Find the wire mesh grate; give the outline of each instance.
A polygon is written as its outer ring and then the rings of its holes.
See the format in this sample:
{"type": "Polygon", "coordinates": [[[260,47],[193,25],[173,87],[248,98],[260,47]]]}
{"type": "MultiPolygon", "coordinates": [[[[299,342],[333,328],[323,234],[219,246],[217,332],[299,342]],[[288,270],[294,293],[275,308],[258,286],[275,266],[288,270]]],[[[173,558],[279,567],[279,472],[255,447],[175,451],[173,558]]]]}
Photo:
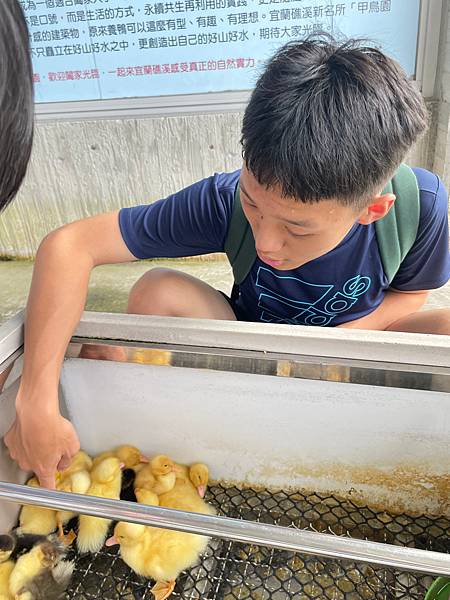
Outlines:
{"type": "MultiPolygon", "coordinates": [[[[341,600],[422,600],[432,581],[432,577],[373,565],[323,558],[222,540],[212,539],[199,564],[179,577],[172,597],[181,599],[224,600],[308,600],[312,599],[341,600]]],[[[323,532],[441,552],[450,552],[450,520],[443,517],[411,516],[375,510],[335,496],[313,493],[260,491],[215,485],[210,487],[207,498],[217,509],[219,514],[254,521],[323,532]]],[[[76,564],[75,573],[66,597],[72,600],[151,600],[153,596],[150,589],[154,583],[135,575],[121,560],[117,547],[104,549],[95,555],[75,556],[76,564]]]]}

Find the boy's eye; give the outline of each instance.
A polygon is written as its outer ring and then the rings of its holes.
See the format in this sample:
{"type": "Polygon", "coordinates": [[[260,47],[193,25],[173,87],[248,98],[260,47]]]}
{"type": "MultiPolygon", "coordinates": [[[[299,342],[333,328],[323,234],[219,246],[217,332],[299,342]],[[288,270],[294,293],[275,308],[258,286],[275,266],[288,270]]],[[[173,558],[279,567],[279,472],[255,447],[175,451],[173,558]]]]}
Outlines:
{"type": "Polygon", "coordinates": [[[305,237],[312,234],[296,232],[293,231],[287,228],[286,228],[288,233],[292,236],[297,238],[301,237],[305,237]]]}
{"type": "Polygon", "coordinates": [[[257,208],[255,204],[251,203],[247,197],[243,196],[242,198],[244,202],[245,205],[250,208],[257,208]]]}

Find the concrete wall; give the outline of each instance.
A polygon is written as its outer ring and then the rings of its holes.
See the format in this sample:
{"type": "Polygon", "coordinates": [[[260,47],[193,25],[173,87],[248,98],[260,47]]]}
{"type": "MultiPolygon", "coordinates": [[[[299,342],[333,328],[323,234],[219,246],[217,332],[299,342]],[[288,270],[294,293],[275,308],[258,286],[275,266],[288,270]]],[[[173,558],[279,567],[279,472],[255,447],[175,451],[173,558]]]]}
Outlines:
{"type": "Polygon", "coordinates": [[[241,113],[220,113],[182,117],[42,123],[37,126],[33,155],[26,181],[16,201],[5,211],[0,220],[0,254],[32,256],[43,236],[49,231],[66,222],[93,214],[113,210],[123,206],[149,202],[164,196],[216,171],[234,170],[241,165],[241,153],[239,141],[241,113]]]}
{"type": "MultiPolygon", "coordinates": [[[[38,122],[32,160],[25,184],[17,200],[9,207],[0,220],[0,254],[29,256],[33,255],[42,237],[49,231],[66,222],[93,214],[139,203],[145,203],[162,197],[216,171],[231,170],[240,167],[241,159],[239,139],[242,113],[230,112],[175,117],[69,122],[38,122]]],[[[444,178],[446,185],[450,189],[450,17],[450,0],[445,0],[446,6],[442,22],[439,70],[434,98],[427,102],[432,116],[430,130],[408,157],[409,164],[432,169],[444,178]]]]}
{"type": "Polygon", "coordinates": [[[436,134],[436,141],[433,165],[433,169],[441,175],[442,175],[448,190],[450,187],[450,2],[447,2],[446,10],[442,21],[441,36],[440,61],[435,93],[436,97],[440,100],[437,112],[436,134]]]}

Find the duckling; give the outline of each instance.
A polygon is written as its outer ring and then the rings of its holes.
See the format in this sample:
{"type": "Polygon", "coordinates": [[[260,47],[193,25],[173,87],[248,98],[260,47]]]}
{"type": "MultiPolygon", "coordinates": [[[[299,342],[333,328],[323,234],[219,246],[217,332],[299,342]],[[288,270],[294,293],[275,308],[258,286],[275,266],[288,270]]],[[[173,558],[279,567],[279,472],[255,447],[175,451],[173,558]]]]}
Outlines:
{"type": "MultiPolygon", "coordinates": [[[[143,528],[126,523],[119,523],[114,530],[114,536],[107,541],[108,546],[119,542],[122,559],[137,573],[155,579],[157,583],[152,590],[156,600],[163,600],[169,597],[174,588],[176,579],[181,571],[196,564],[201,553],[206,549],[208,538],[201,536],[155,528],[143,528]]],[[[195,486],[199,481],[203,482],[208,471],[206,465],[194,465],[192,470],[182,465],[178,465],[175,473],[180,474],[172,488],[159,496],[155,493],[155,486],[151,489],[135,487],[135,491],[138,502],[150,505],[157,505],[206,514],[215,514],[215,510],[201,498],[195,486]]]]}
{"type": "Polygon", "coordinates": [[[135,491],[136,498],[138,503],[149,505],[158,506],[159,504],[159,499],[158,495],[153,492],[143,488],[136,488],[135,491]]]}
{"type": "Polygon", "coordinates": [[[209,504],[204,501],[198,494],[194,487],[190,484],[179,485],[177,484],[173,490],[159,496],[159,505],[163,507],[170,508],[203,514],[212,515],[216,514],[215,509],[209,504]]]}
{"type": "MultiPolygon", "coordinates": [[[[88,492],[91,484],[91,478],[89,472],[85,470],[80,470],[72,473],[69,479],[67,479],[57,488],[61,491],[70,493],[85,494],[88,492]]],[[[68,511],[58,511],[56,514],[56,521],[60,539],[64,539],[64,535],[63,526],[76,516],[76,513],[68,511]]]]}
{"type": "Polygon", "coordinates": [[[74,568],[74,563],[62,563],[68,548],[53,535],[36,545],[27,553],[19,557],[11,573],[9,583],[9,592],[14,600],[55,600],[63,597],[64,592],[68,585],[74,568]]]}
{"type": "Polygon", "coordinates": [[[190,466],[189,471],[189,478],[192,483],[196,488],[201,498],[205,498],[206,490],[209,479],[209,469],[205,464],[201,463],[197,463],[190,466]]]}
{"type": "Polygon", "coordinates": [[[136,489],[138,488],[151,490],[156,483],[156,479],[154,474],[152,468],[151,464],[141,466],[143,467],[137,471],[134,482],[134,488],[136,489]]]}
{"type": "Polygon", "coordinates": [[[70,479],[72,475],[80,471],[90,471],[93,465],[93,462],[90,456],[84,451],[80,450],[74,456],[69,467],[62,471],[56,473],[56,487],[60,490],[66,483],[70,479]]]}
{"type": "MultiPolygon", "coordinates": [[[[199,492],[198,487],[203,488],[200,484],[197,488],[197,483],[207,481],[206,477],[208,473],[208,469],[205,465],[198,463],[189,468],[183,465],[178,466],[182,476],[177,478],[175,486],[167,492],[159,495],[159,505],[165,507],[211,515],[215,514],[215,510],[210,504],[206,503],[199,492]]],[[[204,489],[199,490],[205,495],[204,494],[204,489]]]]}
{"type": "Polygon", "coordinates": [[[9,593],[9,582],[12,571],[14,567],[14,562],[10,559],[0,563],[0,600],[13,600],[13,596],[9,593]]]}
{"type": "Polygon", "coordinates": [[[12,600],[13,596],[10,595],[9,588],[10,575],[14,567],[14,562],[11,557],[15,547],[15,539],[10,535],[0,535],[0,600],[12,600]]]}
{"type": "MultiPolygon", "coordinates": [[[[122,464],[117,457],[109,457],[98,463],[91,472],[91,484],[87,492],[88,495],[112,499],[119,499],[120,497],[122,472],[121,471],[122,464]]],[[[77,542],[77,547],[80,552],[98,552],[102,547],[107,537],[108,530],[111,520],[84,515],[80,515],[77,542]]]]}
{"type": "Polygon", "coordinates": [[[106,543],[108,547],[119,543],[121,556],[124,561],[133,571],[142,576],[154,579],[156,583],[152,590],[155,600],[164,600],[170,596],[174,589],[176,579],[182,571],[196,564],[201,553],[206,549],[208,538],[199,535],[145,526],[131,523],[119,522],[114,529],[114,534],[106,543]]]}
{"type": "Polygon", "coordinates": [[[142,454],[140,450],[134,446],[128,445],[123,445],[118,447],[115,451],[115,455],[120,461],[124,463],[125,468],[134,468],[138,466],[143,464],[147,464],[149,461],[148,457],[142,454]]]}
{"type": "Polygon", "coordinates": [[[93,460],[84,450],[79,450],[73,457],[71,463],[69,467],[62,472],[65,474],[72,474],[78,471],[85,470],[90,470],[93,465],[93,460]]]}
{"type": "Polygon", "coordinates": [[[124,464],[126,469],[135,468],[141,465],[149,462],[149,459],[141,453],[141,452],[137,447],[129,445],[122,445],[110,451],[104,452],[94,458],[93,465],[94,467],[106,458],[115,457],[119,459],[124,464]]]}
{"type": "Polygon", "coordinates": [[[66,597],[65,593],[72,577],[75,565],[75,561],[60,561],[52,570],[45,569],[25,586],[21,594],[17,598],[21,600],[61,600],[66,597]]]}
{"type": "Polygon", "coordinates": [[[149,465],[140,470],[136,475],[135,488],[146,489],[153,492],[158,495],[171,490],[175,486],[177,474],[179,472],[179,468],[174,461],[167,456],[163,455],[157,455],[151,460],[149,465]]]}
{"type": "Polygon", "coordinates": [[[10,576],[14,568],[17,557],[24,553],[24,551],[30,551],[35,544],[46,540],[45,536],[26,534],[22,536],[18,536],[15,532],[8,534],[0,535],[0,600],[13,600],[13,597],[10,593],[9,588],[10,576]]]}
{"type": "MultiPolygon", "coordinates": [[[[35,506],[29,505],[24,505],[21,509],[19,520],[19,527],[17,530],[18,534],[31,533],[29,534],[47,535],[55,531],[57,527],[56,515],[56,511],[35,506]]],[[[28,481],[26,485],[33,487],[40,487],[40,486],[35,476],[28,481]]]]}

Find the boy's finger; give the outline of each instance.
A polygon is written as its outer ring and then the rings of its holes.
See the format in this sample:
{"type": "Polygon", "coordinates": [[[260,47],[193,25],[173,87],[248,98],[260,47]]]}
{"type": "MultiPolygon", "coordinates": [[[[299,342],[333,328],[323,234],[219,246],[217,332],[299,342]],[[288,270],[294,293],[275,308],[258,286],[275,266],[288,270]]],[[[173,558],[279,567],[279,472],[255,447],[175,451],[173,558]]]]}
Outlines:
{"type": "Polygon", "coordinates": [[[59,471],[63,471],[69,467],[71,463],[71,457],[67,456],[68,455],[63,455],[57,466],[57,470],[59,471]]]}
{"type": "Polygon", "coordinates": [[[55,485],[55,476],[54,472],[48,473],[50,472],[47,472],[43,473],[36,473],[37,478],[38,476],[39,482],[41,487],[51,490],[55,490],[56,486],[55,485]]]}

